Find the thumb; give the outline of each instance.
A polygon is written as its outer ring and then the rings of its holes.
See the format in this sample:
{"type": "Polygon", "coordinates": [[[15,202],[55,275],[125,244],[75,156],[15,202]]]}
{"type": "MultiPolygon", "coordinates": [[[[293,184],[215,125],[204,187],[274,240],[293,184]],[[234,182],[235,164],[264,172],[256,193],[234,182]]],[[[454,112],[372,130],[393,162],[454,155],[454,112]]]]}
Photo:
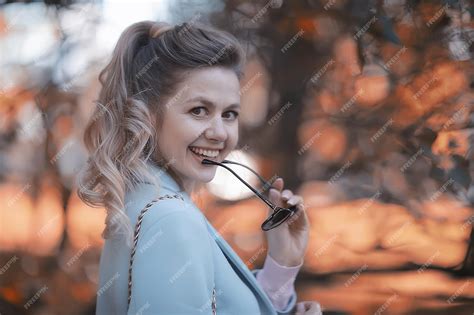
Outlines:
{"type": "Polygon", "coordinates": [[[300,302],[296,304],[296,309],[294,315],[304,315],[305,309],[304,302],[300,302]]]}
{"type": "Polygon", "coordinates": [[[273,182],[273,183],[271,187],[274,188],[280,192],[281,192],[284,186],[284,182],[283,178],[279,177],[273,182]]]}
{"type": "MultiPolygon", "coordinates": [[[[282,178],[279,178],[274,181],[268,193],[268,197],[270,201],[271,202],[276,205],[282,207],[281,202],[282,204],[281,197],[281,192],[284,186],[284,182],[282,178]]],[[[272,211],[270,208],[269,210],[270,214],[272,211]]]]}

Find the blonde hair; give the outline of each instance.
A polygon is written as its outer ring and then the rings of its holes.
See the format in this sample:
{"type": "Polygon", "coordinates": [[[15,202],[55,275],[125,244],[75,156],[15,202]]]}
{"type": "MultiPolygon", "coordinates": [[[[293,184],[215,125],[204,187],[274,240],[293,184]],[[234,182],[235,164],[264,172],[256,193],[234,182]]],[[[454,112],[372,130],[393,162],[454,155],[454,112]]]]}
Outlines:
{"type": "MultiPolygon", "coordinates": [[[[131,25],[123,31],[114,49],[110,61],[99,74],[101,88],[94,112],[84,132],[84,143],[89,153],[87,163],[78,177],[78,194],[81,200],[90,206],[106,208],[106,227],[101,236],[106,239],[118,235],[125,235],[129,245],[133,235],[133,229],[125,211],[124,199],[126,192],[136,187],[139,182],[147,180],[158,186],[152,174],[147,171],[146,162],[162,156],[156,146],[156,125],[161,124],[164,111],[164,101],[171,96],[177,85],[183,78],[184,70],[215,66],[231,68],[241,78],[245,55],[237,39],[229,33],[206,26],[186,23],[174,27],[166,24],[149,21],[143,21],[131,25]]],[[[162,159],[157,164],[168,163],[162,159]]],[[[176,175],[169,169],[173,177],[176,175]]]]}

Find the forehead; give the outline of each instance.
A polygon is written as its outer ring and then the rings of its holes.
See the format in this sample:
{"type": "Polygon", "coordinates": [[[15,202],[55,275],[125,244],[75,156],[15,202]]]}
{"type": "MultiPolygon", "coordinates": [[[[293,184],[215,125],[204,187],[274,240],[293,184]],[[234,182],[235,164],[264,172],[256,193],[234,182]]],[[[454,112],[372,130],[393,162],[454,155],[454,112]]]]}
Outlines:
{"type": "Polygon", "coordinates": [[[219,106],[226,106],[237,103],[240,103],[240,85],[236,74],[230,69],[219,67],[209,67],[207,68],[195,69],[184,72],[183,79],[178,85],[175,93],[175,97],[178,96],[185,103],[194,99],[203,98],[208,100],[219,106]]]}

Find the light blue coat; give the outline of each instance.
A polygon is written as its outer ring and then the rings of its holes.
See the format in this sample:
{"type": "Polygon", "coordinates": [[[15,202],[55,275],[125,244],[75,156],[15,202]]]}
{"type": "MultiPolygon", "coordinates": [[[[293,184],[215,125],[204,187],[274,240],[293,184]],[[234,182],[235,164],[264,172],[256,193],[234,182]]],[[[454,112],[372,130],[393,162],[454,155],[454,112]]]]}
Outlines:
{"type": "Polygon", "coordinates": [[[152,199],[167,194],[180,194],[185,200],[167,199],[158,201],[145,213],[133,265],[132,282],[132,295],[130,307],[127,313],[128,271],[131,250],[122,239],[106,239],[100,259],[99,280],[96,315],[116,314],[162,314],[167,315],[212,314],[211,303],[212,290],[215,284],[217,295],[217,315],[291,314],[296,303],[297,295],[293,294],[283,312],[277,312],[266,294],[256,281],[256,275],[261,269],[250,270],[229,245],[218,233],[192,201],[187,193],[181,190],[175,180],[160,167],[148,162],[148,166],[161,184],[159,194],[155,186],[145,183],[126,195],[125,201],[127,213],[134,227],[140,212],[152,199]]]}

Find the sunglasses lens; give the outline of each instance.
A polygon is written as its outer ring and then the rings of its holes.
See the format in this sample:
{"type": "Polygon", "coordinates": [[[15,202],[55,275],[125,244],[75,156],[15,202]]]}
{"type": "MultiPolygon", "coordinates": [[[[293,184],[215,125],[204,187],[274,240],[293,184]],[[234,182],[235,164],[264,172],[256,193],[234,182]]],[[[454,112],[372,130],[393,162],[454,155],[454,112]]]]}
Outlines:
{"type": "Polygon", "coordinates": [[[290,216],[292,212],[286,209],[279,209],[268,218],[264,222],[261,227],[265,231],[267,231],[276,227],[282,223],[290,216]]]}

